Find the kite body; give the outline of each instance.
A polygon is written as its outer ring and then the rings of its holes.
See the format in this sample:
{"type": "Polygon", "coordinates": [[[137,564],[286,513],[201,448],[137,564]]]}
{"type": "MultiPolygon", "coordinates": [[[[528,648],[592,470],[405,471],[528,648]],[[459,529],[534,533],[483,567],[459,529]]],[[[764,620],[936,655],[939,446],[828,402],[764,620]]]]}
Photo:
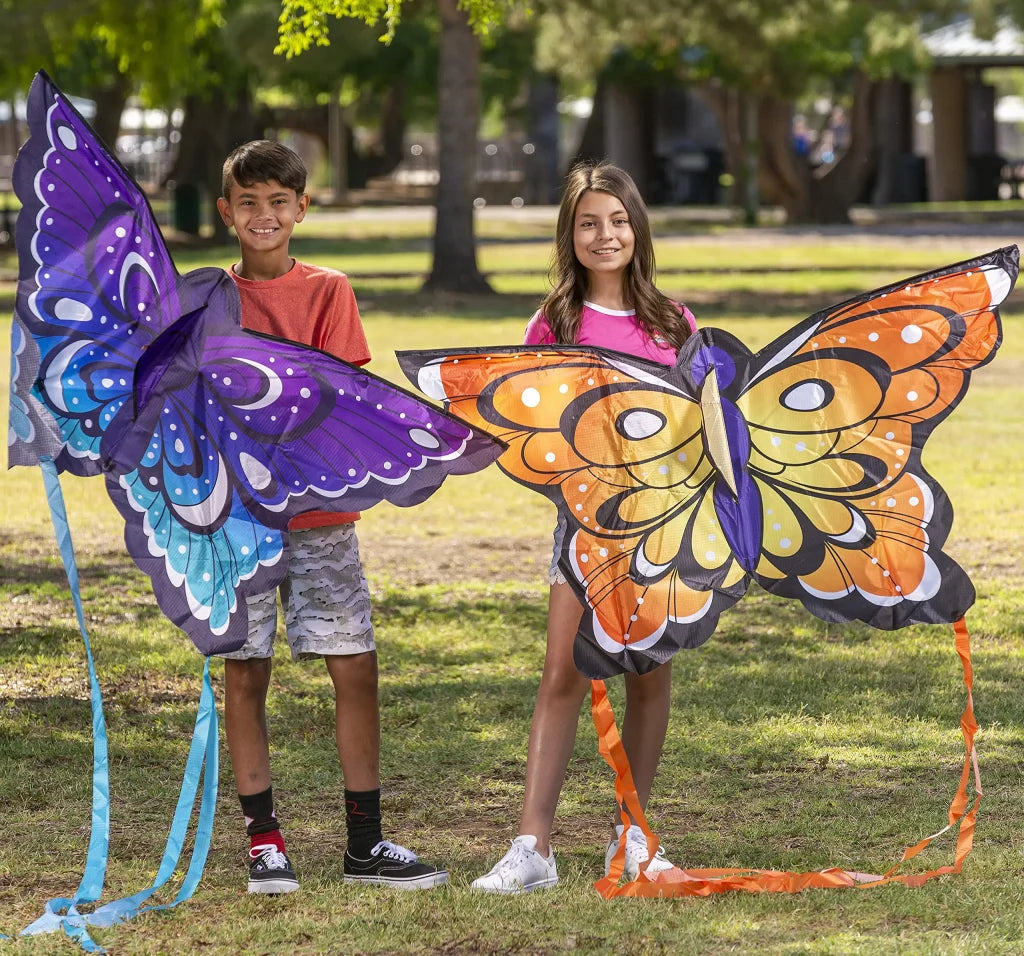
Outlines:
{"type": "Polygon", "coordinates": [[[731,334],[707,327],[688,337],[673,368],[597,348],[530,347],[399,353],[403,369],[418,386],[462,418],[508,443],[498,465],[513,478],[551,498],[570,527],[559,564],[586,608],[574,652],[581,671],[590,677],[651,670],[682,647],[698,647],[712,634],[722,611],[740,599],[752,579],[772,593],[797,599],[813,614],[826,621],[860,620],[883,629],[959,620],[975,598],[967,574],[941,550],[953,519],[949,499],[920,463],[925,440],[965,394],[972,371],[991,360],[1002,339],[997,309],[1017,279],[1018,249],[1011,247],[857,297],[809,318],[755,355],[731,334]]]}
{"type": "Polygon", "coordinates": [[[20,270],[12,353],[11,464],[33,464],[46,457],[77,476],[106,474],[109,494],[126,522],[125,541],[135,562],[151,577],[160,607],[208,654],[236,649],[247,637],[245,595],[271,591],[284,577],[288,521],[308,510],[360,511],[384,500],[408,507],[427,498],[449,474],[475,472],[495,459],[502,449],[492,438],[382,379],[317,350],[241,329],[238,289],[222,269],[209,268],[178,275],[143,193],[46,75],[39,74],[28,96],[30,138],[19,155],[13,181],[23,205],[17,231],[20,270]]]}

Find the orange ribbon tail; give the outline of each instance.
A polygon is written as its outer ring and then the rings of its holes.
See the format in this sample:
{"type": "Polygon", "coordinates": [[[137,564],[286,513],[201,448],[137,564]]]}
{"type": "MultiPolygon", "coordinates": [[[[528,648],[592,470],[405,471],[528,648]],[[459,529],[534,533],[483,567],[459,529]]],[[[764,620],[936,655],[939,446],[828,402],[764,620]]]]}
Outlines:
{"type": "MultiPolygon", "coordinates": [[[[817,871],[797,872],[739,868],[683,870],[675,867],[648,879],[644,863],[636,880],[619,884],[624,871],[626,839],[620,839],[616,854],[610,862],[608,875],[593,884],[603,898],[701,896],[735,891],[796,893],[809,888],[871,888],[899,882],[915,888],[938,876],[961,871],[962,865],[972,848],[976,819],[983,792],[974,740],[978,727],[973,708],[973,678],[969,634],[964,619],[954,622],[955,646],[961,662],[967,695],[960,725],[966,751],[959,785],[950,805],[947,826],[904,850],[899,862],[883,875],[871,875],[835,867],[817,871]],[[906,874],[898,872],[902,864],[916,856],[936,838],[959,825],[953,863],[920,873],[906,874]],[[972,779],[975,785],[973,802],[967,793],[972,779]]],[[[603,681],[591,681],[593,719],[602,756],[615,773],[615,793],[625,829],[632,821],[641,826],[648,846],[648,860],[653,859],[659,843],[640,806],[630,768],[603,681]]]]}

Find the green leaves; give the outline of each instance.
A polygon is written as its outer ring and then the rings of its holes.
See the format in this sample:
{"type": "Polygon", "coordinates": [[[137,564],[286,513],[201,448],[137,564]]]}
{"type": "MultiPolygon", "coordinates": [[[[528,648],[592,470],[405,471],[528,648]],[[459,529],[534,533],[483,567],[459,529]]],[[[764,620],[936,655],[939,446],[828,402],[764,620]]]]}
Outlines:
{"type": "MultiPolygon", "coordinates": [[[[280,20],[279,43],[274,52],[289,57],[297,56],[314,46],[330,45],[329,18],[358,18],[372,27],[383,21],[385,31],[380,38],[381,42],[390,43],[401,19],[403,0],[282,0],[280,20]]],[[[458,7],[467,12],[470,25],[480,34],[487,34],[489,30],[501,23],[511,11],[529,9],[527,4],[513,0],[459,0],[458,7]]]]}

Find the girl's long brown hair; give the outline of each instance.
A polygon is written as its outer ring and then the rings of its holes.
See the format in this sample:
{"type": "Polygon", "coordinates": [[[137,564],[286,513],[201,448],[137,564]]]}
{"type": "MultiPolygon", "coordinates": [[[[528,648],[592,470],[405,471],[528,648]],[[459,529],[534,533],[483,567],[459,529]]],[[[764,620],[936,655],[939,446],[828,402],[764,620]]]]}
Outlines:
{"type": "Polygon", "coordinates": [[[558,214],[553,260],[549,273],[552,289],[542,303],[541,310],[558,343],[575,344],[588,284],[587,272],[575,255],[573,237],[577,206],[585,192],[594,191],[609,193],[622,202],[634,232],[634,254],[623,275],[623,298],[635,311],[638,322],[647,334],[653,337],[658,334],[678,349],[689,334],[689,327],[678,306],[655,287],[655,261],[648,214],[645,205],[633,180],[626,172],[611,163],[579,163],[569,171],[558,214]]]}

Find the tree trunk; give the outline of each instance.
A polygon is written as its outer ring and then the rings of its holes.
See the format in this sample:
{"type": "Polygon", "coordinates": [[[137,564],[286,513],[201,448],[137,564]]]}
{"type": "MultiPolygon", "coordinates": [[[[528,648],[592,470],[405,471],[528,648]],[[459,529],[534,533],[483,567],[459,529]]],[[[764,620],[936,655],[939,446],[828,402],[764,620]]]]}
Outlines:
{"type": "Polygon", "coordinates": [[[718,84],[707,83],[697,91],[717,114],[723,132],[726,168],[733,180],[729,200],[732,205],[742,209],[744,221],[747,225],[757,225],[760,200],[757,174],[759,151],[756,135],[756,124],[753,120],[757,109],[756,97],[738,90],[726,88],[718,84]]]}
{"type": "Polygon", "coordinates": [[[530,149],[526,153],[523,199],[530,204],[557,204],[562,190],[559,163],[559,142],[560,120],[558,110],[559,88],[558,78],[554,75],[534,73],[529,77],[528,102],[529,127],[527,133],[530,149]]]}
{"type": "Polygon", "coordinates": [[[439,182],[437,196],[432,270],[424,285],[424,291],[473,292],[493,292],[477,267],[473,217],[474,213],[473,199],[476,182],[477,136],[480,112],[479,70],[480,66],[480,44],[457,0],[438,0],[441,23],[441,39],[438,99],[439,155],[439,182]]]}
{"type": "Polygon", "coordinates": [[[400,163],[404,157],[404,145],[407,122],[406,117],[406,82],[400,77],[396,77],[388,89],[381,107],[378,131],[371,155],[367,158],[368,176],[384,176],[392,172],[400,163]]]}
{"type": "Polygon", "coordinates": [[[792,104],[769,97],[762,98],[758,125],[762,141],[762,173],[772,194],[785,210],[788,223],[836,224],[849,222],[849,209],[857,200],[874,167],[875,152],[872,122],[875,85],[859,70],[854,77],[854,92],[850,115],[850,143],[842,156],[832,164],[813,169],[794,151],[792,133],[792,104]]]}
{"type": "Polygon", "coordinates": [[[349,176],[348,147],[348,123],[337,91],[332,91],[328,107],[328,149],[329,181],[331,192],[331,200],[333,204],[345,204],[348,199],[349,176]]]}
{"type": "Polygon", "coordinates": [[[115,145],[120,129],[121,118],[131,90],[130,78],[126,74],[116,73],[110,85],[89,88],[86,95],[95,102],[96,112],[91,124],[100,139],[108,148],[113,156],[115,153],[115,145]]]}
{"type": "Polygon", "coordinates": [[[913,192],[914,183],[910,179],[910,164],[913,160],[913,115],[912,88],[909,82],[897,77],[882,80],[877,90],[874,128],[877,141],[877,170],[871,196],[872,205],[885,205],[889,203],[924,201],[924,196],[913,192]]]}
{"type": "Polygon", "coordinates": [[[176,226],[179,230],[195,235],[199,234],[199,211],[182,208],[196,200],[207,208],[207,217],[213,225],[213,237],[216,244],[229,242],[229,232],[215,208],[216,200],[220,193],[223,160],[235,147],[263,133],[253,112],[251,98],[245,84],[231,88],[220,85],[204,96],[193,94],[186,98],[179,150],[167,179],[168,187],[173,183],[176,226]]]}

